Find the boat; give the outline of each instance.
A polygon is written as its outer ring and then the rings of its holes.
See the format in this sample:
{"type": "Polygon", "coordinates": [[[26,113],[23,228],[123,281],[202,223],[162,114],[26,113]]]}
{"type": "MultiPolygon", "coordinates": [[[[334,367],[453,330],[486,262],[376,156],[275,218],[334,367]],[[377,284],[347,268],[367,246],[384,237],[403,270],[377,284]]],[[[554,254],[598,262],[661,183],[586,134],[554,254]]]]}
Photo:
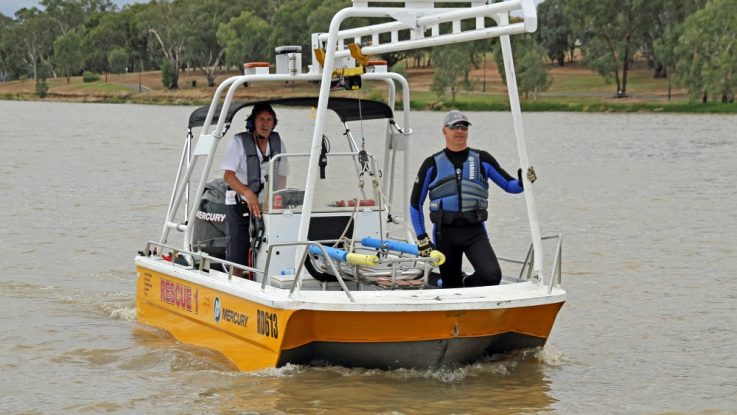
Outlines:
{"type": "Polygon", "coordinates": [[[567,294],[561,286],[561,235],[541,236],[532,187],[528,182],[524,196],[529,219],[530,247],[521,260],[506,260],[501,285],[469,288],[440,288],[436,266],[443,261],[442,253],[421,257],[408,224],[409,157],[412,139],[409,84],[403,75],[389,71],[385,62],[368,58],[379,54],[493,38],[501,41],[520,164],[524,170],[529,164],[511,52],[510,36],[537,30],[536,6],[534,0],[514,0],[495,3],[422,0],[392,1],[354,0],[353,5],[336,13],[326,33],[311,34],[313,62],[303,74],[300,47],[277,47],[276,72],[264,63],[244,64],[244,74],[228,78],[217,87],[210,105],[193,111],[160,238],[147,243],[135,258],[137,280],[136,307],[138,322],[164,329],[182,342],[218,351],[240,370],[249,371],[295,364],[325,364],[383,369],[439,367],[471,363],[498,353],[545,345],[567,294]],[[306,108],[314,117],[314,125],[303,135],[310,140],[309,152],[279,154],[271,160],[264,188],[263,221],[252,221],[252,261],[249,267],[224,261],[222,193],[224,184],[211,173],[219,143],[225,139],[236,115],[258,103],[236,101],[234,92],[245,83],[272,82],[319,82],[319,96],[267,100],[274,107],[306,108]],[[386,102],[351,96],[330,96],[335,89],[354,91],[371,81],[386,87],[386,102]],[[273,165],[280,156],[288,159],[292,170],[285,188],[276,188],[273,165]],[[379,17],[391,21],[341,30],[341,24],[350,17],[379,17]],[[382,137],[366,137],[361,128],[364,122],[379,123],[382,137]],[[366,139],[383,147],[375,154],[367,150],[366,139]],[[344,136],[344,149],[329,141],[327,137],[344,136]],[[546,263],[542,248],[554,247],[546,263]],[[244,271],[245,278],[235,276],[237,268],[244,271]],[[487,28],[488,18],[497,22],[487,28]],[[337,125],[342,131],[327,131],[337,125]]]}

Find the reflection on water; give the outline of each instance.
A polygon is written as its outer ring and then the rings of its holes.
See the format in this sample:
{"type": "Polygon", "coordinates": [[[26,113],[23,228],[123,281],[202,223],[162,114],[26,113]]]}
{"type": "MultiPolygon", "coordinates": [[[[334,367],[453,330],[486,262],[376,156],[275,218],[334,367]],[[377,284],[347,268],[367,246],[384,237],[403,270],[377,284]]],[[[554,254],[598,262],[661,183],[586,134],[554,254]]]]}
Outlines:
{"type": "MultiPolygon", "coordinates": [[[[0,190],[4,193],[0,222],[0,413],[292,414],[363,413],[395,414],[558,413],[709,413],[737,413],[737,358],[735,354],[737,242],[737,141],[734,116],[626,114],[525,114],[531,159],[539,176],[534,188],[543,234],[563,233],[563,283],[569,294],[545,350],[530,350],[459,368],[390,371],[294,366],[251,373],[239,373],[219,354],[182,344],[167,333],[135,322],[133,257],[146,241],[159,236],[180,154],[190,107],[0,102],[5,122],[0,124],[0,190]]],[[[529,244],[524,198],[491,189],[489,232],[498,255],[513,258],[523,257],[529,244]]],[[[472,113],[471,145],[490,151],[509,172],[517,168],[511,116],[501,113],[472,113]]],[[[441,113],[415,113],[409,176],[413,178],[421,160],[442,148],[441,113]]],[[[279,129],[291,152],[307,152],[311,119],[308,111],[281,109],[279,129]]],[[[369,122],[353,131],[377,157],[385,140],[383,126],[369,122]]],[[[338,121],[333,118],[328,135],[336,152],[343,146],[338,121]]]]}

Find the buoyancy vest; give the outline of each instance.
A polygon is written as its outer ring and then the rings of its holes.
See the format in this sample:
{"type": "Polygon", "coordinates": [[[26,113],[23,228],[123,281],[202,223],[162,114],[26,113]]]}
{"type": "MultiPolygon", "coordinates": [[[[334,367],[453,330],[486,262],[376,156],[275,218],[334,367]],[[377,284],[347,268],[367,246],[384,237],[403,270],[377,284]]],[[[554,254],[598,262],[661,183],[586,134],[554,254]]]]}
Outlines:
{"type": "Polygon", "coordinates": [[[459,219],[468,224],[473,224],[485,221],[488,217],[488,179],[482,166],[479,153],[469,149],[468,157],[464,162],[462,168],[456,169],[452,162],[442,150],[434,156],[437,173],[435,179],[429,184],[430,212],[431,222],[439,224],[457,224],[459,219]]]}
{"type": "MultiPolygon", "coordinates": [[[[238,135],[234,136],[241,140],[246,153],[247,175],[247,181],[246,185],[257,194],[263,189],[263,184],[261,181],[261,163],[257,154],[261,151],[256,146],[255,140],[253,138],[253,133],[249,132],[236,134],[238,135]]],[[[264,161],[267,161],[276,155],[281,153],[281,138],[277,132],[272,132],[268,138],[270,151],[270,156],[264,156],[264,161]]],[[[278,164],[273,169],[277,170],[279,166],[278,164]]],[[[279,163],[281,159],[277,159],[276,163],[279,163]]]]}

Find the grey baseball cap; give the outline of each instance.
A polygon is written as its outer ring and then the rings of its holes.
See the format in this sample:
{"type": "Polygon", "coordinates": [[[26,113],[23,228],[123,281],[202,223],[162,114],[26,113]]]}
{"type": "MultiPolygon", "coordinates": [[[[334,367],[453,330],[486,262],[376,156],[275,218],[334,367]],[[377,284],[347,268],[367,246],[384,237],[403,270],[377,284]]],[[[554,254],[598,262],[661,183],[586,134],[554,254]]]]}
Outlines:
{"type": "Polygon", "coordinates": [[[468,125],[473,125],[469,121],[467,116],[462,112],[458,110],[452,110],[446,114],[443,120],[443,127],[449,126],[456,125],[454,124],[464,123],[468,125]]]}

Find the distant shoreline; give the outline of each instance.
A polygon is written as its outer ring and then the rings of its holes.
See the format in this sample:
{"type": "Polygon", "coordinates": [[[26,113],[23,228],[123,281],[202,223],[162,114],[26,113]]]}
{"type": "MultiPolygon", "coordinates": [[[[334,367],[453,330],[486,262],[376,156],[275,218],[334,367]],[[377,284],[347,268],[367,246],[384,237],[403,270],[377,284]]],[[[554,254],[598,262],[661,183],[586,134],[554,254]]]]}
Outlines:
{"type": "MultiPolygon", "coordinates": [[[[653,78],[650,70],[646,68],[632,69],[630,76],[629,98],[615,98],[610,84],[606,84],[600,77],[586,68],[574,64],[563,67],[550,67],[549,71],[553,79],[551,89],[538,95],[537,99],[521,96],[523,112],[546,112],[681,113],[737,114],[737,103],[689,102],[683,89],[673,88],[671,102],[667,98],[667,80],[653,78]]],[[[216,87],[208,87],[206,79],[197,72],[181,72],[178,90],[164,90],[158,70],[124,75],[106,74],[97,82],[84,83],[80,77],[73,77],[69,83],[63,78],[48,79],[48,96],[40,99],[35,93],[35,84],[32,80],[0,82],[0,100],[96,103],[122,103],[160,105],[183,105],[204,106],[210,103],[216,87]]],[[[433,73],[432,68],[411,68],[401,71],[409,80],[412,90],[411,107],[416,110],[441,111],[454,108],[471,111],[509,111],[508,97],[504,86],[495,68],[485,70],[477,69],[471,72],[473,90],[457,92],[455,103],[450,97],[439,98],[429,90],[433,73]]],[[[243,100],[290,96],[318,96],[318,85],[309,83],[296,84],[280,82],[273,82],[239,89],[235,99],[243,100]]],[[[360,92],[337,91],[334,96],[360,96],[364,99],[385,99],[385,89],[367,83],[360,92]]],[[[229,72],[218,76],[216,84],[238,73],[229,72]]]]}

